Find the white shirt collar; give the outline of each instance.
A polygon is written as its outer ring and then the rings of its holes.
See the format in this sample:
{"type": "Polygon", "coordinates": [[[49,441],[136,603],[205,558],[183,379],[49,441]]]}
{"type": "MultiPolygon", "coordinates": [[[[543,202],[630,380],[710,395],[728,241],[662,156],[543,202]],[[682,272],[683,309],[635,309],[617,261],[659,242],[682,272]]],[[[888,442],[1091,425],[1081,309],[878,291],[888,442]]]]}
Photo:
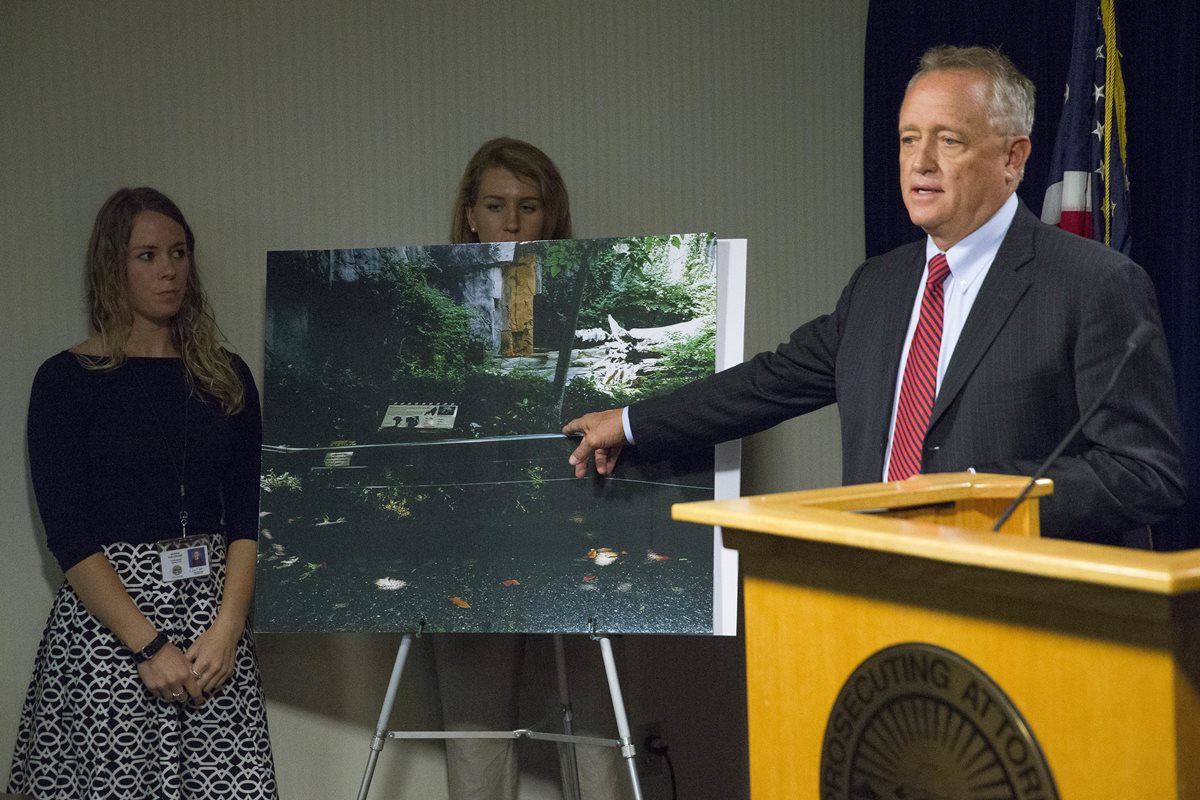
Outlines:
{"type": "MultiPolygon", "coordinates": [[[[945,253],[956,287],[961,289],[971,285],[991,264],[1016,214],[1018,202],[1015,192],[1005,202],[985,223],[953,246],[945,253]]],[[[940,251],[931,237],[927,237],[926,252],[926,262],[940,251]]]]}

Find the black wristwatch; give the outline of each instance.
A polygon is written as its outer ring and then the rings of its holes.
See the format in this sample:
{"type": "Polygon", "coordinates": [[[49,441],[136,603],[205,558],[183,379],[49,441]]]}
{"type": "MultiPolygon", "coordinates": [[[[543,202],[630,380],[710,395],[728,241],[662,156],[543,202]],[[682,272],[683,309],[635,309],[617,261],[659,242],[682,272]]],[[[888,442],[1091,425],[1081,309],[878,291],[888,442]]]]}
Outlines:
{"type": "Polygon", "coordinates": [[[166,635],[159,631],[155,638],[143,648],[140,650],[132,652],[133,661],[137,664],[143,663],[151,659],[162,647],[168,643],[168,639],[166,635]]]}

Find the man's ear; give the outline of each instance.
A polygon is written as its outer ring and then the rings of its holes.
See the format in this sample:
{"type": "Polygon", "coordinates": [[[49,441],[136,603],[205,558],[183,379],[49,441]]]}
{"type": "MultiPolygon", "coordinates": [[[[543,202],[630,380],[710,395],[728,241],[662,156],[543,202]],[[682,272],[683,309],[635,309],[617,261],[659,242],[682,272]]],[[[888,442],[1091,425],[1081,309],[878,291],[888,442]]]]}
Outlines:
{"type": "Polygon", "coordinates": [[[1007,155],[1006,168],[1009,173],[1009,180],[1015,183],[1019,182],[1024,176],[1024,169],[1032,149],[1030,138],[1026,136],[1020,136],[1014,138],[1009,145],[1007,155]]]}

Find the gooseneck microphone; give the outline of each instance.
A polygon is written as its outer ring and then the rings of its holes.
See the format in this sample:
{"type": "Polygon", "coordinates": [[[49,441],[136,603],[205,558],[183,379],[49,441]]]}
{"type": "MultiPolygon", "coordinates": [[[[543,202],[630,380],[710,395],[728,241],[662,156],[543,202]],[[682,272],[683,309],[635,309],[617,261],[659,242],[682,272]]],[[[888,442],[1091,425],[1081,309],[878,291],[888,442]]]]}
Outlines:
{"type": "Polygon", "coordinates": [[[1116,384],[1118,377],[1126,364],[1135,352],[1147,343],[1156,333],[1156,327],[1148,321],[1144,320],[1138,324],[1125,342],[1125,351],[1115,368],[1109,381],[1094,402],[1071,428],[1037,470],[1023,489],[1013,500],[997,520],[992,528],[993,532],[998,531],[1025,499],[1036,483],[1046,472],[1088,421],[1095,415],[1116,384]]]}

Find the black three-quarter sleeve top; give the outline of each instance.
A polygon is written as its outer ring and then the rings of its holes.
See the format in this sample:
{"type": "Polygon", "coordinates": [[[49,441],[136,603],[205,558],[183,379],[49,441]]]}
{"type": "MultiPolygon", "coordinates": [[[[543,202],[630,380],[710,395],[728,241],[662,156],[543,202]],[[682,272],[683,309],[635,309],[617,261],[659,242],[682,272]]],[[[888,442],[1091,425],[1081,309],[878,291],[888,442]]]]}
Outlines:
{"type": "Polygon", "coordinates": [[[181,359],[132,357],[116,369],[87,369],[76,355],[66,350],[43,362],[33,384],[28,419],[28,449],[34,490],[50,550],[64,571],[113,542],[149,543],[180,536],[180,477],[186,487],[187,533],[225,533],[228,540],[257,538],[261,419],[257,390],[246,364],[234,354],[233,361],[245,387],[245,406],[239,414],[226,416],[217,400],[198,388],[189,395],[185,368],[181,359]]]}

